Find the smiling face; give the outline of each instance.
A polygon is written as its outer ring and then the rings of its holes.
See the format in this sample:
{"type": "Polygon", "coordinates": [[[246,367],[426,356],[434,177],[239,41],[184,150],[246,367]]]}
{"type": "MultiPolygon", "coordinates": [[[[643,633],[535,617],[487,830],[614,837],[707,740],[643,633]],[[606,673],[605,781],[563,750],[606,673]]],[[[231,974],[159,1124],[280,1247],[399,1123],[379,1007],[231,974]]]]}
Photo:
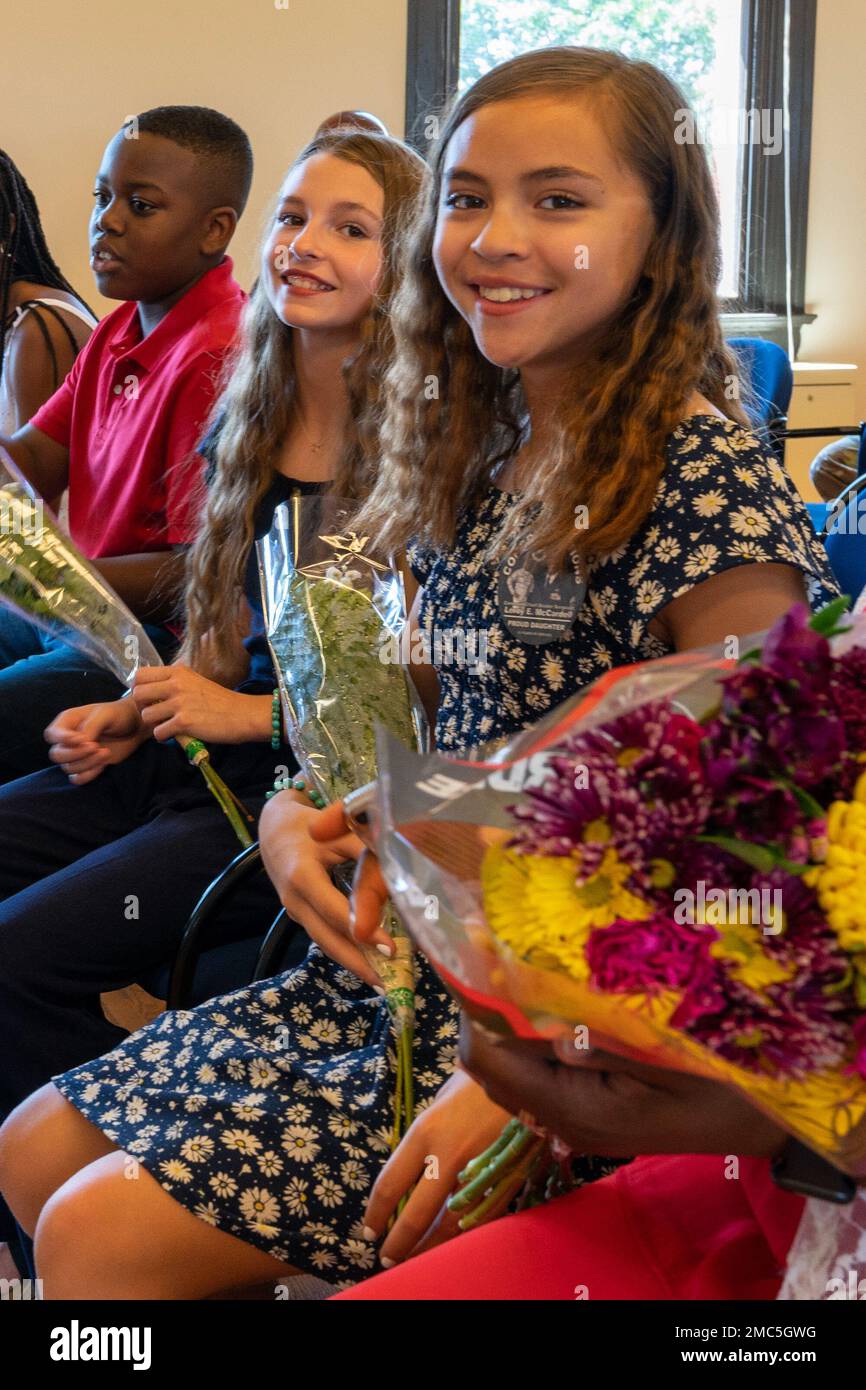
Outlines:
{"type": "Polygon", "coordinates": [[[95,183],[94,208],[90,222],[91,267],[100,293],[110,298],[156,304],[171,299],[221,258],[237,217],[231,208],[214,209],[200,155],[164,137],[143,131],[128,140],[121,131],[107,146],[95,183]]]}
{"type": "Polygon", "coordinates": [[[382,272],[383,189],[365,168],[327,152],[319,152],[290,171],[282,187],[273,230],[262,251],[262,281],[274,311],[286,324],[294,328],[335,329],[356,325],[367,313],[382,272]]]}
{"type": "Polygon", "coordinates": [[[639,279],[655,226],[648,194],[639,177],[622,163],[586,101],[545,95],[492,103],[473,114],[458,127],[445,150],[441,194],[434,241],[434,262],[445,293],[472,329],[478,348],[488,360],[501,367],[563,369],[581,360],[630,298],[639,279]]]}

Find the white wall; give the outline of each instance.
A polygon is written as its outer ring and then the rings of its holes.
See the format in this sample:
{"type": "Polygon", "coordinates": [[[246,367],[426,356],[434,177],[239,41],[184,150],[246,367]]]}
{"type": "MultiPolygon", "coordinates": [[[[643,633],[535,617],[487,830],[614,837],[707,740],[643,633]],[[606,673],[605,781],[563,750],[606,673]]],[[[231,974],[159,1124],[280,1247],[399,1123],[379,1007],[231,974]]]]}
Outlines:
{"type": "Polygon", "coordinates": [[[257,172],[248,206],[232,247],[239,280],[250,283],[263,212],[292,158],[325,116],[342,109],[370,109],[397,135],[403,134],[406,30],[406,0],[288,0],[288,9],[277,9],[274,0],[145,0],[141,3],[96,4],[94,0],[40,0],[37,6],[3,0],[2,35],[3,76],[0,86],[0,144],[19,165],[37,197],[51,250],[67,277],[100,314],[117,305],[97,296],[88,263],[87,232],[94,178],[104,146],[129,114],[164,103],[213,105],[238,121],[251,137],[257,172]]]}
{"type": "Polygon", "coordinates": [[[857,394],[859,418],[866,417],[866,88],[862,64],[866,53],[866,3],[862,0],[818,0],[806,280],[806,309],[819,315],[815,323],[803,329],[800,359],[858,363],[857,394]]]}
{"type": "MultiPolygon", "coordinates": [[[[164,102],[212,104],[238,120],[252,138],[257,167],[250,203],[233,246],[240,279],[249,282],[262,214],[288,162],[323,117],[344,107],[374,110],[396,135],[403,132],[406,25],[406,0],[288,0],[288,9],[277,9],[274,0],[147,0],[140,4],[97,5],[93,0],[41,0],[37,10],[4,0],[1,144],[21,166],[38,197],[52,250],[67,275],[102,313],[113,306],[96,295],[87,262],[87,229],[93,178],[104,145],[128,114],[164,102]]],[[[819,319],[802,333],[801,358],[808,360],[845,360],[859,363],[859,415],[866,416],[866,109],[862,61],[866,50],[865,0],[818,0],[806,302],[819,319]]]]}

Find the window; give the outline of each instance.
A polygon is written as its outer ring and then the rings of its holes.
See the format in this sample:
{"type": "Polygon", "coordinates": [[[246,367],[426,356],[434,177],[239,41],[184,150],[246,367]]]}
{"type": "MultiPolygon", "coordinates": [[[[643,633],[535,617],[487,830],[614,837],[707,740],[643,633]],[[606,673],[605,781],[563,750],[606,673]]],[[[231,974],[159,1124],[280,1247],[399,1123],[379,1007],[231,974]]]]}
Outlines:
{"type": "Polygon", "coordinates": [[[409,138],[423,151],[425,119],[457,90],[462,91],[491,67],[521,52],[558,43],[576,43],[616,49],[659,66],[680,85],[697,118],[693,127],[684,112],[683,137],[703,140],[713,163],[720,203],[724,262],[720,293],[724,311],[749,315],[748,329],[775,336],[786,308],[788,291],[786,246],[790,245],[791,305],[797,326],[810,317],[803,314],[811,94],[816,0],[788,0],[790,69],[788,82],[790,121],[787,150],[784,139],[784,46],[786,0],[410,0],[406,127],[409,138]],[[786,229],[786,160],[788,165],[790,224],[786,229]]]}

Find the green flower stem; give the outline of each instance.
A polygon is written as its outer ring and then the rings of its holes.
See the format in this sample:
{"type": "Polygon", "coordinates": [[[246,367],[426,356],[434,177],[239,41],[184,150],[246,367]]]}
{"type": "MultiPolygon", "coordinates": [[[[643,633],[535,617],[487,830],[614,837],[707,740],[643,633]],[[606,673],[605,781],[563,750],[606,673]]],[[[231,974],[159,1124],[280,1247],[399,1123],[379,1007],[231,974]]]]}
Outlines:
{"type": "MultiPolygon", "coordinates": [[[[396,1077],[394,1101],[394,1118],[390,1143],[391,1153],[396,1149],[414,1119],[414,1106],[412,1060],[412,1047],[413,1031],[411,1025],[404,1025],[395,1040],[396,1046],[396,1077]]],[[[389,1224],[389,1230],[394,1222],[402,1213],[409,1199],[410,1193],[406,1193],[400,1200],[393,1218],[389,1224]]]]}
{"type": "Polygon", "coordinates": [[[221,777],[212,766],[207,757],[197,764],[207,785],[214,796],[232,827],[241,845],[246,848],[253,844],[253,839],[244,822],[235,797],[221,777]]]}
{"type": "Polygon", "coordinates": [[[491,1185],[496,1183],[513,1169],[514,1165],[521,1161],[528,1147],[536,1137],[529,1129],[521,1125],[508,1144],[493,1158],[479,1174],[452,1196],[448,1203],[448,1209],[453,1213],[461,1212],[472,1206],[476,1198],[483,1196],[491,1185]]]}
{"type": "Polygon", "coordinates": [[[408,1129],[414,1121],[414,1091],[413,1068],[413,1043],[414,1031],[411,1026],[406,1025],[401,1032],[401,1039],[403,1054],[404,1080],[404,1094],[403,1104],[405,1120],[405,1128],[408,1129]]]}
{"type": "Polygon", "coordinates": [[[539,1161],[533,1168],[529,1178],[515,1206],[515,1210],[519,1211],[540,1205],[549,1200],[551,1188],[551,1181],[556,1171],[560,1167],[548,1150],[540,1156],[539,1161]]]}
{"type": "Polygon", "coordinates": [[[472,1210],[458,1220],[458,1231],[464,1232],[497,1219],[507,1213],[512,1204],[521,1179],[516,1186],[510,1182],[503,1182],[490,1192],[485,1199],[472,1210]]]}
{"type": "Polygon", "coordinates": [[[502,1177],[474,1208],[461,1219],[459,1224],[461,1231],[467,1231],[503,1213],[527,1182],[544,1149],[546,1141],[542,1136],[533,1136],[533,1141],[525,1151],[518,1164],[502,1177]]]}
{"type": "Polygon", "coordinates": [[[404,1069],[402,1055],[401,1042],[397,1039],[396,1056],[396,1079],[394,1101],[393,1123],[390,1145],[392,1153],[397,1147],[401,1138],[401,1124],[403,1104],[403,1095],[404,1069]]]}
{"type": "Polygon", "coordinates": [[[505,1126],[495,1141],[481,1154],[470,1161],[458,1175],[458,1181],[461,1187],[473,1179],[490,1164],[497,1154],[505,1148],[513,1136],[521,1126],[518,1118],[513,1118],[505,1126]]]}

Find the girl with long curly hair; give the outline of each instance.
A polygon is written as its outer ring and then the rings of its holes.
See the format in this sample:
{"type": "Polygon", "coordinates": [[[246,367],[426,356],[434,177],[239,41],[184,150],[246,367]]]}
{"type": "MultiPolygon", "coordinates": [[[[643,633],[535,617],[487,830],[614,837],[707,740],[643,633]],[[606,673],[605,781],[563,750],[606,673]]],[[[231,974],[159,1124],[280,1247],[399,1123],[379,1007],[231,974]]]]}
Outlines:
{"type": "MultiPolygon", "coordinates": [[[[716,289],[720,270],[718,207],[704,146],[677,141],[686,99],[660,70],[611,52],[564,47],[531,52],[490,71],[454,103],[429,154],[430,175],[407,241],[406,265],[394,306],[395,355],[385,381],[383,460],[372,492],[355,523],[397,550],[407,542],[419,587],[412,616],[411,651],[432,652],[435,669],[416,674],[435,708],[437,746],[456,754],[512,735],[610,668],[757,632],[804,596],[817,607],[837,590],[802,503],[773,454],[748,426],[737,362],[722,340],[716,289]]],[[[490,1097],[459,1067],[381,1170],[363,1217],[385,1267],[455,1232],[443,1205],[480,1129],[494,1137],[507,1101],[490,1097]]],[[[262,819],[263,847],[284,901],[311,920],[327,901],[325,874],[312,871],[344,827],[332,808],[311,818],[313,844],[303,842],[297,808],[277,797],[262,819]]],[[[590,1154],[628,1154],[618,1135],[586,1149],[590,1154]]]]}

